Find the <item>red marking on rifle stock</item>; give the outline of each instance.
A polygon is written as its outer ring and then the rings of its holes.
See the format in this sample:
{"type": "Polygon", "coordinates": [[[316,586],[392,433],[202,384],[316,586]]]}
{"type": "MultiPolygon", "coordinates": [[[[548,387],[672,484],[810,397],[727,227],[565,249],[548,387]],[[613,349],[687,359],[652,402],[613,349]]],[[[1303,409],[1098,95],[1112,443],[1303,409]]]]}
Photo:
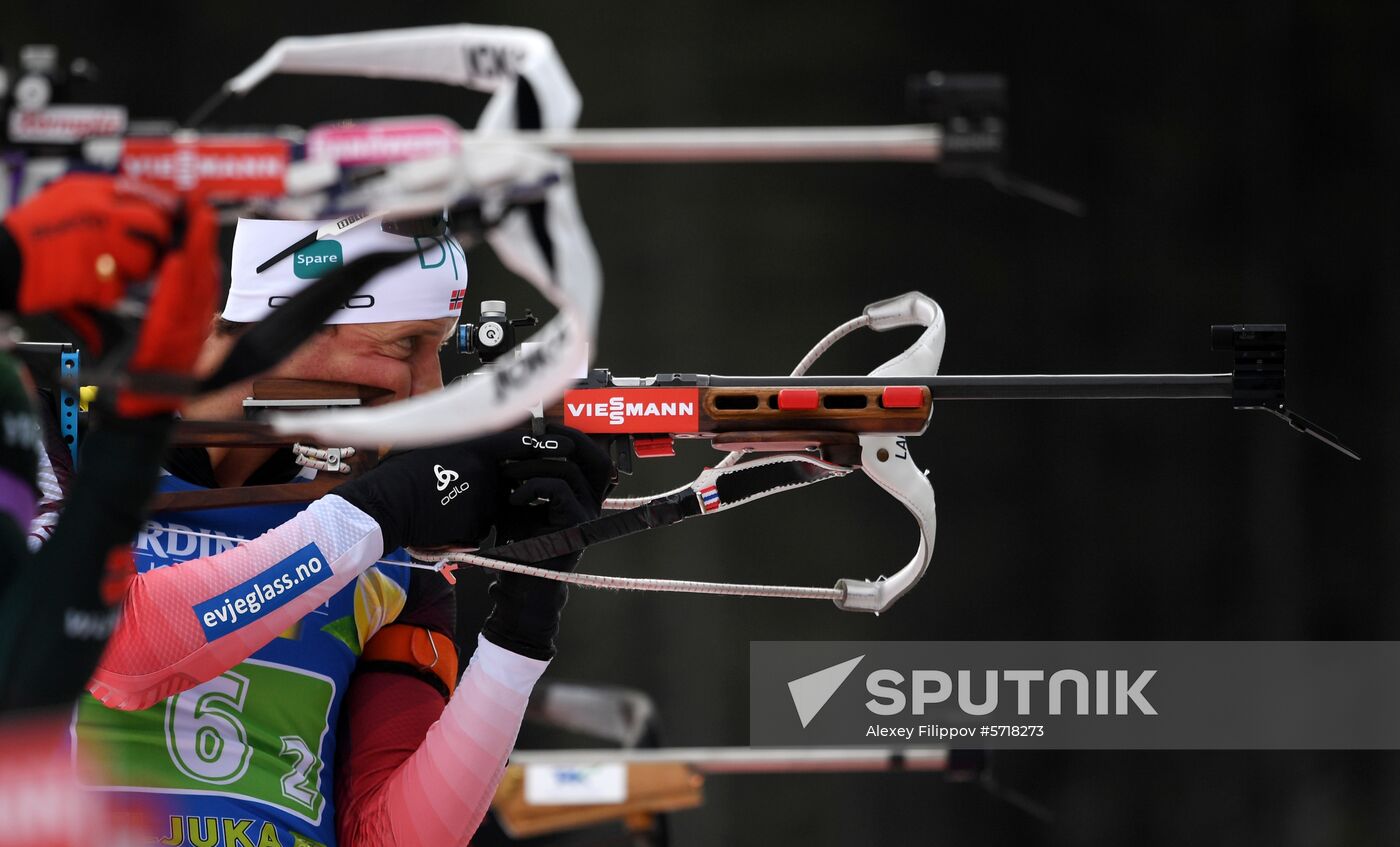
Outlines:
{"type": "Polygon", "coordinates": [[[633,443],[634,454],[639,458],[675,456],[675,447],[674,440],[668,435],[658,435],[660,436],[640,437],[634,438],[633,443]]]}
{"type": "Polygon", "coordinates": [[[779,410],[816,410],[818,406],[818,391],[814,389],[781,389],[778,393],[777,402],[779,410]]]}
{"type": "Polygon", "coordinates": [[[909,408],[920,408],[923,404],[923,394],[924,388],[920,386],[890,386],[883,389],[881,406],[886,409],[909,408]]]}

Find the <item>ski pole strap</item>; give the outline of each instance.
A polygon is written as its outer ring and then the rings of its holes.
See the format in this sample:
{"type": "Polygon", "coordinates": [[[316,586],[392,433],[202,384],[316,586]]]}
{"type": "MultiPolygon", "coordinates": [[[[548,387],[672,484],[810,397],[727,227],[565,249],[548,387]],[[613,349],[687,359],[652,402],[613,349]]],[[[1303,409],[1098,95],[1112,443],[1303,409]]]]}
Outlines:
{"type": "Polygon", "coordinates": [[[802,487],[849,473],[852,469],[832,464],[804,454],[778,454],[724,468],[708,468],[688,486],[648,499],[640,505],[561,530],[479,551],[478,556],[524,563],[537,563],[582,551],[589,546],[731,508],[778,492],[802,487]]]}

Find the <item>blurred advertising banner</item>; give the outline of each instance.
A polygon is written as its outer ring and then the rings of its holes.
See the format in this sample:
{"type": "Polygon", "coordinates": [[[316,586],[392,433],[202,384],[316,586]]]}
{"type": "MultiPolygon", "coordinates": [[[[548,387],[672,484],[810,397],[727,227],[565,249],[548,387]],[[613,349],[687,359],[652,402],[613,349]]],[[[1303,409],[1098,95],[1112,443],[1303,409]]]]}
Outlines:
{"type": "Polygon", "coordinates": [[[70,740],[71,713],[36,714],[0,721],[0,847],[81,847],[98,844],[125,847],[152,843],[138,833],[154,831],[159,809],[155,801],[119,805],[82,787],[81,780],[97,778],[102,763],[75,757],[70,740]]]}

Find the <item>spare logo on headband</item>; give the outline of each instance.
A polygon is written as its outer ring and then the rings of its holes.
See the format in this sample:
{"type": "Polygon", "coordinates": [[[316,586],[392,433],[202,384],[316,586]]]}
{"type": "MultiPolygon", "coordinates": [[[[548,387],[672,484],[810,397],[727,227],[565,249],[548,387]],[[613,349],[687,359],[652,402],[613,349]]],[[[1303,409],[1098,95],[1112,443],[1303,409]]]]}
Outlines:
{"type": "Polygon", "coordinates": [[[316,242],[300,250],[293,254],[293,268],[295,276],[302,279],[313,279],[318,278],[339,267],[344,263],[342,247],[338,241],[331,239],[325,239],[316,242]]]}
{"type": "Polygon", "coordinates": [[[437,235],[409,236],[383,230],[378,221],[368,220],[363,225],[335,231],[335,221],[282,221],[262,219],[241,219],[235,236],[231,266],[231,282],[223,317],[228,321],[251,322],[262,320],[309,285],[323,281],[363,256],[384,251],[407,252],[406,261],[399,262],[375,275],[324,320],[328,323],[378,323],[460,317],[469,279],[461,245],[444,232],[437,235]],[[286,257],[259,274],[257,267],[269,257],[280,254],[286,257]],[[313,240],[306,233],[324,230],[331,236],[313,240]]]}

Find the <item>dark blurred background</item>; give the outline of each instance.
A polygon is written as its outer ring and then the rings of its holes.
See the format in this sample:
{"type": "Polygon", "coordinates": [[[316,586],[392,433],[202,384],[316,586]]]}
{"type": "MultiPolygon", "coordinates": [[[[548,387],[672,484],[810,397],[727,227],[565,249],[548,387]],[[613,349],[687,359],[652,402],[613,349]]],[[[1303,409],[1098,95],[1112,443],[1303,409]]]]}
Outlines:
{"type": "MultiPolygon", "coordinates": [[[[597,360],[617,372],[785,373],[824,332],[874,300],[916,288],[937,298],[949,317],[944,373],[1214,371],[1229,367],[1207,344],[1211,322],[1288,322],[1291,404],[1342,436],[1366,461],[1354,463],[1259,413],[1233,413],[1225,403],[947,403],[913,450],[940,494],[938,550],[926,581],[881,618],[839,612],[827,604],[575,591],[551,678],[635,686],[656,698],[667,745],[747,744],[747,643],[761,639],[1398,639],[1400,534],[1389,511],[1397,483],[1397,356],[1389,335],[1399,314],[1400,65],[1385,59],[1400,32],[1396,4],[1275,0],[1191,8],[1155,3],[1087,4],[537,3],[340,3],[8,4],[0,23],[3,47],[44,40],[91,59],[105,74],[92,93],[128,103],[134,117],[182,117],[281,36],[451,22],[506,23],[539,28],[551,35],[584,96],[583,127],[903,123],[905,75],[928,70],[1005,72],[1010,80],[1011,169],[1086,201],[1081,219],[913,164],[647,166],[578,166],[579,198],[601,255],[607,286],[597,360]]],[[[998,779],[1045,805],[1055,817],[1046,824],[977,787],[923,775],[733,776],[710,779],[705,807],[672,820],[674,844],[1394,843],[1400,832],[1400,755],[1380,753],[1004,753],[994,762],[998,779]]],[[[584,568],[606,573],[819,584],[891,571],[911,555],[915,530],[899,505],[855,478],[594,550],[584,568]]],[[[225,121],[265,123],[439,112],[470,125],[484,98],[446,86],[280,77],[223,113],[225,121]]],[[[630,488],[637,493],[679,483],[717,455],[699,445],[644,469],[630,488]]],[[[828,372],[866,372],[912,337],[849,340],[824,362],[828,372]]],[[[472,296],[530,303],[489,255],[474,253],[472,296]]],[[[464,583],[464,617],[479,613],[481,578],[464,583]]]]}

